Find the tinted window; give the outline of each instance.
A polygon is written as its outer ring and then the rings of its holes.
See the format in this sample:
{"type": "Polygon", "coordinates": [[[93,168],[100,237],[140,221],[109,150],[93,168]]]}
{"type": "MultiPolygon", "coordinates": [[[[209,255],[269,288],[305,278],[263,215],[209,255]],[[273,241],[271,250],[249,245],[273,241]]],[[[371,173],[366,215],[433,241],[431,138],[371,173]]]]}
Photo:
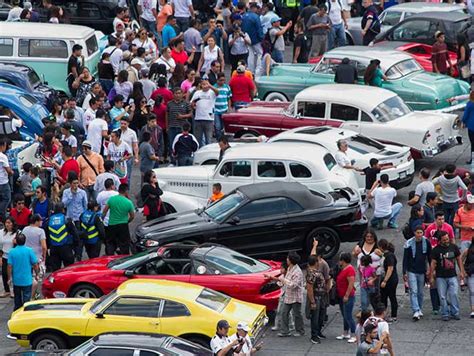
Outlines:
{"type": "Polygon", "coordinates": [[[68,51],[66,42],[61,40],[41,40],[37,39],[29,40],[23,40],[23,39],[19,41],[19,55],[23,57],[55,58],[68,58],[68,51]]]}
{"type": "Polygon", "coordinates": [[[325,116],[326,103],[314,102],[298,102],[298,114],[302,116],[303,117],[324,118],[325,116]]]}
{"type": "Polygon", "coordinates": [[[210,265],[213,270],[217,270],[222,274],[242,274],[263,272],[269,269],[268,265],[257,260],[226,248],[215,247],[205,255],[205,259],[208,266],[210,265]]]}
{"type": "Polygon", "coordinates": [[[98,348],[89,354],[89,355],[94,356],[108,356],[112,355],[117,356],[133,356],[134,354],[134,349],[126,349],[112,348],[108,348],[102,347],[104,348],[98,348]]]}
{"type": "Polygon", "coordinates": [[[205,288],[204,288],[200,294],[196,299],[196,302],[218,312],[222,312],[229,302],[231,298],[221,293],[205,288]]]}
{"type": "Polygon", "coordinates": [[[224,163],[221,169],[220,170],[220,175],[228,177],[250,177],[251,175],[251,162],[249,161],[231,161],[224,163]]]}
{"type": "Polygon", "coordinates": [[[203,212],[211,218],[217,221],[221,221],[232,211],[240,204],[244,201],[244,197],[241,192],[237,192],[226,196],[209,207],[203,212]]]}
{"type": "Polygon", "coordinates": [[[302,211],[303,209],[298,203],[291,199],[287,198],[282,198],[285,200],[286,208],[286,212],[291,213],[302,211]]]}
{"type": "Polygon", "coordinates": [[[331,119],[334,119],[346,121],[358,121],[358,116],[359,110],[356,108],[351,106],[339,104],[332,104],[331,107],[331,119]]]}
{"type": "Polygon", "coordinates": [[[337,163],[332,155],[328,153],[328,154],[325,155],[323,159],[326,166],[329,171],[335,166],[337,165],[337,163]]]}
{"type": "Polygon", "coordinates": [[[330,74],[335,74],[336,69],[341,62],[342,60],[338,58],[324,58],[320,63],[318,67],[317,68],[317,72],[321,73],[330,74]]]}
{"type": "Polygon", "coordinates": [[[137,317],[143,317],[154,318],[158,317],[158,313],[160,302],[160,300],[152,299],[145,299],[128,297],[120,298],[107,309],[104,314],[109,315],[119,315],[137,317]]]}
{"type": "Polygon", "coordinates": [[[78,5],[79,5],[78,10],[78,16],[87,18],[94,19],[100,18],[100,12],[99,7],[95,4],[91,2],[79,2],[78,5]]]}
{"type": "Polygon", "coordinates": [[[393,11],[387,11],[382,21],[382,24],[386,26],[394,26],[400,22],[401,15],[402,13],[401,12],[393,11]]]}
{"type": "Polygon", "coordinates": [[[172,317],[189,316],[190,314],[187,308],[183,305],[179,303],[172,301],[166,300],[165,303],[163,311],[161,316],[164,317],[172,317]]]}
{"type": "Polygon", "coordinates": [[[358,136],[353,136],[348,139],[348,146],[352,149],[362,154],[373,153],[377,153],[383,150],[385,147],[381,144],[367,137],[356,135],[358,136]]]}
{"type": "Polygon", "coordinates": [[[366,122],[373,122],[372,118],[365,112],[362,111],[361,114],[361,121],[366,122]]]}
{"type": "Polygon", "coordinates": [[[161,353],[155,352],[150,351],[140,350],[139,356],[151,356],[162,355],[161,353]]]}
{"type": "Polygon", "coordinates": [[[267,198],[253,201],[247,204],[238,210],[234,215],[239,217],[242,220],[259,218],[266,217],[274,215],[279,215],[284,213],[286,207],[284,198],[267,198]]]}
{"type": "Polygon", "coordinates": [[[309,178],[313,175],[311,175],[311,171],[305,166],[301,164],[297,163],[290,163],[290,170],[292,177],[297,178],[309,178]]]}
{"type": "Polygon", "coordinates": [[[13,54],[13,39],[5,38],[0,38],[0,56],[12,56],[13,54]]]}
{"type": "Polygon", "coordinates": [[[409,40],[413,39],[424,40],[429,40],[434,42],[434,33],[438,30],[438,26],[434,23],[427,20],[414,20],[403,23],[395,29],[392,34],[393,40],[409,40]]]}
{"type": "Polygon", "coordinates": [[[282,162],[268,161],[259,161],[258,164],[258,177],[262,177],[283,178],[286,177],[286,172],[284,164],[282,162]]]}
{"type": "Polygon", "coordinates": [[[95,34],[88,39],[86,41],[87,52],[89,56],[90,56],[95,53],[98,49],[98,45],[96,35],[95,37],[95,34]]]}

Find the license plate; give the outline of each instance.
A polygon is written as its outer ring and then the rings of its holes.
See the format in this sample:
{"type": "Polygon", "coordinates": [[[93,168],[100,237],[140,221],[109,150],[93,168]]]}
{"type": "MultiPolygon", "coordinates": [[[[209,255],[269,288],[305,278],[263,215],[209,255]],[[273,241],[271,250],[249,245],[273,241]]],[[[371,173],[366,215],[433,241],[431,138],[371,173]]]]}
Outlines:
{"type": "Polygon", "coordinates": [[[445,138],[444,139],[444,135],[439,135],[441,136],[437,136],[437,142],[444,142],[445,138]]]}
{"type": "Polygon", "coordinates": [[[399,174],[399,178],[402,179],[406,178],[407,176],[407,172],[400,172],[399,174]]]}

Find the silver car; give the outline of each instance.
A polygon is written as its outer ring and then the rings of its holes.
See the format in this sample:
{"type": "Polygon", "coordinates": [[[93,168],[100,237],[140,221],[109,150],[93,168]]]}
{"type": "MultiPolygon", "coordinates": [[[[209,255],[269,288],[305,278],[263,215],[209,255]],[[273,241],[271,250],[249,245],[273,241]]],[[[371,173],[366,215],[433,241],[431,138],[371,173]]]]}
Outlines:
{"type": "MultiPolygon", "coordinates": [[[[461,4],[435,3],[415,2],[410,2],[392,6],[382,12],[379,17],[381,22],[381,32],[385,32],[395,25],[407,18],[415,14],[426,12],[464,12],[465,7],[461,4]]],[[[362,17],[353,17],[348,20],[348,28],[346,31],[346,38],[349,45],[362,45],[361,21],[362,17]]]]}

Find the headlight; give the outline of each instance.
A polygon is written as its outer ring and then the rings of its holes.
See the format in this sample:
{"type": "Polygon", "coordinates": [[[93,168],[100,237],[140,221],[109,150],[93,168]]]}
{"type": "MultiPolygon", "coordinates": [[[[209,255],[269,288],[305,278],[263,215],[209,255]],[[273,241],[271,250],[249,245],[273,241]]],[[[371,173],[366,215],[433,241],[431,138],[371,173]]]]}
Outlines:
{"type": "Polygon", "coordinates": [[[152,247],[157,246],[160,244],[157,241],[153,240],[146,240],[144,244],[146,248],[147,247],[152,247]]]}
{"type": "Polygon", "coordinates": [[[51,276],[48,278],[48,282],[52,284],[53,284],[55,280],[53,276],[51,276]]]}
{"type": "Polygon", "coordinates": [[[454,120],[452,128],[455,130],[457,130],[461,129],[461,121],[459,117],[458,117],[454,120]]]}

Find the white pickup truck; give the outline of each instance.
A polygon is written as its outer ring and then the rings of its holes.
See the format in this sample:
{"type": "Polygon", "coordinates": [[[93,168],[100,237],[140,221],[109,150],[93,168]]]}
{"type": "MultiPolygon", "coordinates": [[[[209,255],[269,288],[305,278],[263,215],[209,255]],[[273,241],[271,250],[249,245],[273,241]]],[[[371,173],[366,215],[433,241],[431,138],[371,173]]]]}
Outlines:
{"type": "Polygon", "coordinates": [[[209,198],[212,194],[212,185],[219,182],[222,186],[222,190],[225,194],[242,185],[274,181],[299,182],[313,190],[325,193],[341,188],[349,187],[358,194],[359,188],[353,171],[338,166],[333,155],[326,148],[308,143],[276,142],[278,143],[260,143],[235,147],[227,150],[221,162],[216,165],[159,168],[155,169],[160,187],[164,192],[162,199],[169,212],[178,212],[195,209],[207,205],[209,198]]]}

